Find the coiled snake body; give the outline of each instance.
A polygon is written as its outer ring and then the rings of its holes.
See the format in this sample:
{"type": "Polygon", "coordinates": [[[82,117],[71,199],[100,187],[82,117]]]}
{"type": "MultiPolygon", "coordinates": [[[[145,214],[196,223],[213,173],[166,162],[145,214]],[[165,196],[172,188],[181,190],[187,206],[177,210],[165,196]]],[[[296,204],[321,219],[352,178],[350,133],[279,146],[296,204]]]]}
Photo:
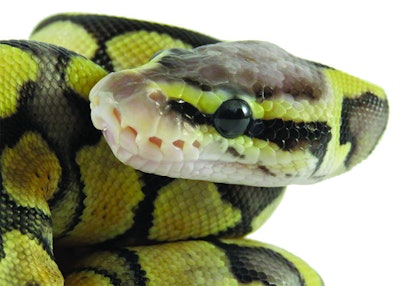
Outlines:
{"type": "Polygon", "coordinates": [[[326,66],[294,57],[276,46],[265,42],[224,42],[187,30],[152,23],[102,16],[72,14],[50,17],[36,27],[30,41],[1,41],[0,49],[0,285],[141,285],[323,285],[322,280],[305,262],[288,252],[271,245],[241,238],[261,225],[270,215],[281,199],[286,185],[294,183],[313,183],[349,170],[372,151],[384,131],[388,115],[388,104],[383,89],[326,66]]]}

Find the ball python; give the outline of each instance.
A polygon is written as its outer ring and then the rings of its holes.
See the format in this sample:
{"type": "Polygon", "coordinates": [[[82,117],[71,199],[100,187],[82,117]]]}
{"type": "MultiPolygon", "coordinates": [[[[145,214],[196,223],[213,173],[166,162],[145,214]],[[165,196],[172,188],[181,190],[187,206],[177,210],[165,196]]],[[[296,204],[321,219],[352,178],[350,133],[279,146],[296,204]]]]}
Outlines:
{"type": "Polygon", "coordinates": [[[0,285],[299,285],[308,286],[323,285],[322,279],[307,263],[289,252],[272,245],[243,238],[246,234],[255,230],[268,218],[281,200],[287,185],[314,183],[349,170],[370,154],[383,134],[388,118],[388,103],[384,91],[379,87],[328,66],[296,57],[269,42],[251,41],[225,42],[193,31],[161,24],[98,15],[62,14],[45,19],[36,26],[29,40],[0,41],[0,285]]]}

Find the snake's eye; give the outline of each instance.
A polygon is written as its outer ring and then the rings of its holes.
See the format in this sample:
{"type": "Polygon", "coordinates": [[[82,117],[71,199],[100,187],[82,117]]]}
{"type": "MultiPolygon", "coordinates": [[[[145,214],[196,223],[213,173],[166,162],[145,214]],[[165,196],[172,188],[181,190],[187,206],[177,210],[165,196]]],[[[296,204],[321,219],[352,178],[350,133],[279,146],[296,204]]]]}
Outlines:
{"type": "Polygon", "coordinates": [[[229,138],[234,138],[239,136],[245,133],[251,120],[251,110],[249,106],[246,101],[236,98],[225,101],[220,106],[216,111],[212,119],[213,125],[218,132],[224,137],[229,138]]]}

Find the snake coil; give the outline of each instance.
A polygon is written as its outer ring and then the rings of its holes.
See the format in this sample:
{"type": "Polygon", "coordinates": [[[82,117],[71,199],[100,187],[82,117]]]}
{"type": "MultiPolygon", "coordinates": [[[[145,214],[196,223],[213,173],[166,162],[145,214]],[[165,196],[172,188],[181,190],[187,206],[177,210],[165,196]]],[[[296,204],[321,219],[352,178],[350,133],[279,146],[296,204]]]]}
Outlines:
{"type": "Polygon", "coordinates": [[[314,183],[347,171],[370,154],[383,134],[388,118],[388,104],[384,91],[379,87],[327,66],[295,57],[273,44],[257,41],[225,42],[188,30],[147,22],[97,15],[63,14],[47,18],[34,29],[30,40],[0,41],[0,285],[234,285],[315,286],[324,284],[318,274],[301,259],[278,247],[243,238],[246,234],[255,230],[269,217],[282,198],[286,185],[314,183]]]}

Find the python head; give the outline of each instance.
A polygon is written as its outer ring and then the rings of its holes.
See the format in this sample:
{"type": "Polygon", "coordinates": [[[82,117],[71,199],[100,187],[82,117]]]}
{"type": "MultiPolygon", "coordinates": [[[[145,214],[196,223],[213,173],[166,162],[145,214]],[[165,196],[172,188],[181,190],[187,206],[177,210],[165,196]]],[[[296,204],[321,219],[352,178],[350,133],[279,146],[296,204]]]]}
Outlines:
{"type": "Polygon", "coordinates": [[[370,154],[384,131],[388,115],[388,105],[384,91],[379,87],[324,65],[298,58],[278,47],[266,42],[246,41],[221,43],[199,47],[192,50],[172,49],[159,52],[147,64],[137,68],[113,73],[101,80],[92,90],[90,95],[93,123],[97,129],[102,130],[113,152],[119,160],[139,170],[177,178],[188,178],[234,184],[251,184],[255,186],[278,186],[313,183],[347,171],[370,154]]]}

